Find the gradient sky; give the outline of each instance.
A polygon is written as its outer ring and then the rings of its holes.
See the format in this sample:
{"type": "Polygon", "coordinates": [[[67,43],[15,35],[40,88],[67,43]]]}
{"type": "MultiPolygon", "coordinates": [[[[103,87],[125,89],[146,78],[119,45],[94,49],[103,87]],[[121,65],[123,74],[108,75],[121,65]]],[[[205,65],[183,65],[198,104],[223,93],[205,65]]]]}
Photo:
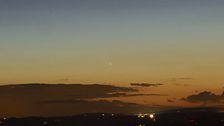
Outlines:
{"type": "MultiPolygon", "coordinates": [[[[224,67],[224,1],[222,0],[34,0],[0,0],[0,84],[37,82],[44,83],[110,83],[116,85],[126,85],[133,82],[160,83],[167,84],[150,92],[166,94],[172,91],[171,97],[182,96],[196,91],[209,90],[218,93],[222,92],[223,85],[224,67]]],[[[150,90],[144,89],[143,92],[147,92],[150,90]]]]}

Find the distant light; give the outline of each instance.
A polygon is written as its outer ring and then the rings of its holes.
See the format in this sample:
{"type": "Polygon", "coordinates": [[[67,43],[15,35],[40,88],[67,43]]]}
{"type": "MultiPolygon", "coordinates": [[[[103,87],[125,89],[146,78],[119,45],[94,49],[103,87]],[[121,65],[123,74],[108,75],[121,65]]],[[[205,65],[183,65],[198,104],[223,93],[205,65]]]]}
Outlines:
{"type": "Polygon", "coordinates": [[[150,114],[149,116],[152,120],[153,119],[155,118],[154,114],[150,114]]]}
{"type": "Polygon", "coordinates": [[[138,116],[136,117],[140,118],[144,118],[148,115],[146,114],[140,113],[136,115],[138,116]]]}
{"type": "Polygon", "coordinates": [[[143,118],[146,116],[142,115],[139,117],[143,118]]]}

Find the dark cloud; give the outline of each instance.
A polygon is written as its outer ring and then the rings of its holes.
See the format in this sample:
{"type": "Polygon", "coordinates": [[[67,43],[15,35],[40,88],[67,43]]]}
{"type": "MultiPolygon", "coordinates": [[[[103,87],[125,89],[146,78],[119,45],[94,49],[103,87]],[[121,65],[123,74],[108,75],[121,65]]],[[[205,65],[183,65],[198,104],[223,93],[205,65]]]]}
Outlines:
{"type": "Polygon", "coordinates": [[[132,83],[129,85],[134,86],[147,87],[155,87],[165,85],[163,84],[157,84],[143,83],[132,83]]]}
{"type": "Polygon", "coordinates": [[[220,95],[217,95],[213,93],[208,91],[203,91],[205,92],[201,92],[197,94],[191,95],[185,98],[182,98],[182,100],[184,100],[188,102],[197,103],[197,102],[202,103],[213,103],[222,102],[224,99],[224,93],[220,95]]]}
{"type": "Polygon", "coordinates": [[[170,103],[178,101],[177,100],[177,98],[176,97],[172,97],[172,98],[167,99],[167,102],[171,102],[170,103]]]}
{"type": "Polygon", "coordinates": [[[117,97],[126,97],[139,96],[169,96],[165,94],[143,94],[138,93],[136,94],[137,93],[133,94],[128,93],[130,94],[126,93],[114,93],[109,95],[112,95],[110,96],[117,97]]]}
{"type": "Polygon", "coordinates": [[[129,95],[125,95],[128,96],[169,96],[165,94],[127,94],[129,95]]]}
{"type": "MultiPolygon", "coordinates": [[[[59,98],[59,99],[63,98],[84,99],[98,98],[115,97],[114,93],[124,93],[138,92],[138,90],[132,88],[126,87],[121,87],[109,85],[94,84],[90,85],[84,84],[22,84],[18,85],[12,85],[0,86],[0,95],[3,96],[8,95],[6,96],[15,97],[19,97],[29,99],[48,99],[59,98]]],[[[121,96],[122,94],[118,95],[121,96]]]]}
{"type": "Polygon", "coordinates": [[[84,100],[76,100],[68,99],[66,100],[52,100],[46,101],[36,102],[39,104],[65,104],[78,103],[87,103],[90,101],[84,100]]]}
{"type": "Polygon", "coordinates": [[[160,94],[142,94],[138,93],[138,90],[128,87],[120,87],[111,85],[91,84],[93,85],[79,84],[20,84],[18,85],[10,85],[0,86],[0,105],[1,105],[0,109],[1,113],[0,112],[0,117],[7,116],[5,117],[14,116],[18,117],[25,116],[54,116],[71,115],[84,113],[95,112],[104,112],[125,113],[129,113],[143,111],[149,107],[141,105],[119,101],[115,101],[97,100],[95,99],[102,98],[122,97],[143,96],[163,96],[160,94]]]}
{"type": "Polygon", "coordinates": [[[167,102],[171,102],[169,103],[175,102],[175,101],[171,99],[167,99],[167,102]]]}

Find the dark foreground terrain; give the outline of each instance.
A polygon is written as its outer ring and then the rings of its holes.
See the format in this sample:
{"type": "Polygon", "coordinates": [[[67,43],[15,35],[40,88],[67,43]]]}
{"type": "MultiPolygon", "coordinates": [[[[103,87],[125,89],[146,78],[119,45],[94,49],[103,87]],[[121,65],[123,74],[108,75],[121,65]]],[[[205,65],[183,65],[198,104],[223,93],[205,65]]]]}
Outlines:
{"type": "Polygon", "coordinates": [[[109,114],[100,113],[88,114],[84,114],[75,116],[59,117],[55,117],[43,118],[39,117],[19,118],[2,118],[0,121],[0,126],[224,126],[224,113],[222,112],[211,109],[180,109],[182,110],[178,110],[166,111],[153,114],[143,114],[131,115],[109,114]]]}

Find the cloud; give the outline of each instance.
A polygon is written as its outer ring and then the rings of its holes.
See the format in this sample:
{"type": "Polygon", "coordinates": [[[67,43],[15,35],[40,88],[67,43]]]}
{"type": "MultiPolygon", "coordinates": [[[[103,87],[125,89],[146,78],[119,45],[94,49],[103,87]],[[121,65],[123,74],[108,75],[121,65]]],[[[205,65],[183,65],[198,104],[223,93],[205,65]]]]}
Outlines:
{"type": "Polygon", "coordinates": [[[201,92],[197,94],[191,95],[185,98],[182,98],[182,100],[184,100],[188,102],[195,103],[215,103],[222,102],[224,99],[224,93],[220,95],[217,95],[213,93],[208,91],[203,91],[205,92],[201,92]]]}
{"type": "Polygon", "coordinates": [[[176,102],[171,99],[167,99],[167,102],[171,102],[169,103],[176,102]]]}
{"type": "Polygon", "coordinates": [[[113,93],[120,93],[120,92],[124,93],[138,92],[138,90],[132,88],[126,87],[120,87],[111,85],[95,84],[90,85],[84,84],[21,84],[17,85],[12,85],[0,86],[0,95],[2,96],[6,95],[12,97],[16,96],[18,97],[30,99],[36,98],[34,99],[52,99],[56,97],[57,98],[67,98],[84,99],[103,98],[110,97],[114,97],[113,93]]]}
{"type": "Polygon", "coordinates": [[[146,87],[155,87],[165,85],[163,84],[157,84],[143,83],[132,83],[129,85],[133,86],[146,87]]]}
{"type": "Polygon", "coordinates": [[[10,85],[0,86],[0,105],[1,103],[0,112],[1,110],[0,116],[2,117],[7,116],[5,117],[37,116],[58,116],[79,114],[83,113],[96,112],[106,112],[123,113],[128,114],[133,112],[137,112],[146,110],[152,110],[147,107],[143,105],[141,105],[119,101],[115,101],[97,100],[95,99],[102,98],[122,97],[145,96],[164,96],[161,94],[144,94],[138,93],[138,90],[128,87],[122,87],[110,85],[98,84],[87,85],[85,84],[21,84],[17,85],[10,85]]]}
{"type": "Polygon", "coordinates": [[[126,93],[113,93],[115,94],[111,94],[111,96],[116,97],[122,97],[120,96],[125,97],[139,96],[169,96],[165,94],[142,94],[138,93],[132,94],[128,93],[130,94],[126,93]]]}
{"type": "Polygon", "coordinates": [[[129,95],[125,95],[128,96],[169,96],[165,94],[127,94],[129,95]]]}
{"type": "Polygon", "coordinates": [[[42,101],[36,103],[43,104],[58,104],[71,103],[86,103],[89,101],[85,100],[74,100],[70,99],[67,99],[63,100],[56,100],[42,101]]]}
{"type": "Polygon", "coordinates": [[[169,103],[176,102],[172,99],[167,99],[167,102],[171,102],[169,103]]]}

